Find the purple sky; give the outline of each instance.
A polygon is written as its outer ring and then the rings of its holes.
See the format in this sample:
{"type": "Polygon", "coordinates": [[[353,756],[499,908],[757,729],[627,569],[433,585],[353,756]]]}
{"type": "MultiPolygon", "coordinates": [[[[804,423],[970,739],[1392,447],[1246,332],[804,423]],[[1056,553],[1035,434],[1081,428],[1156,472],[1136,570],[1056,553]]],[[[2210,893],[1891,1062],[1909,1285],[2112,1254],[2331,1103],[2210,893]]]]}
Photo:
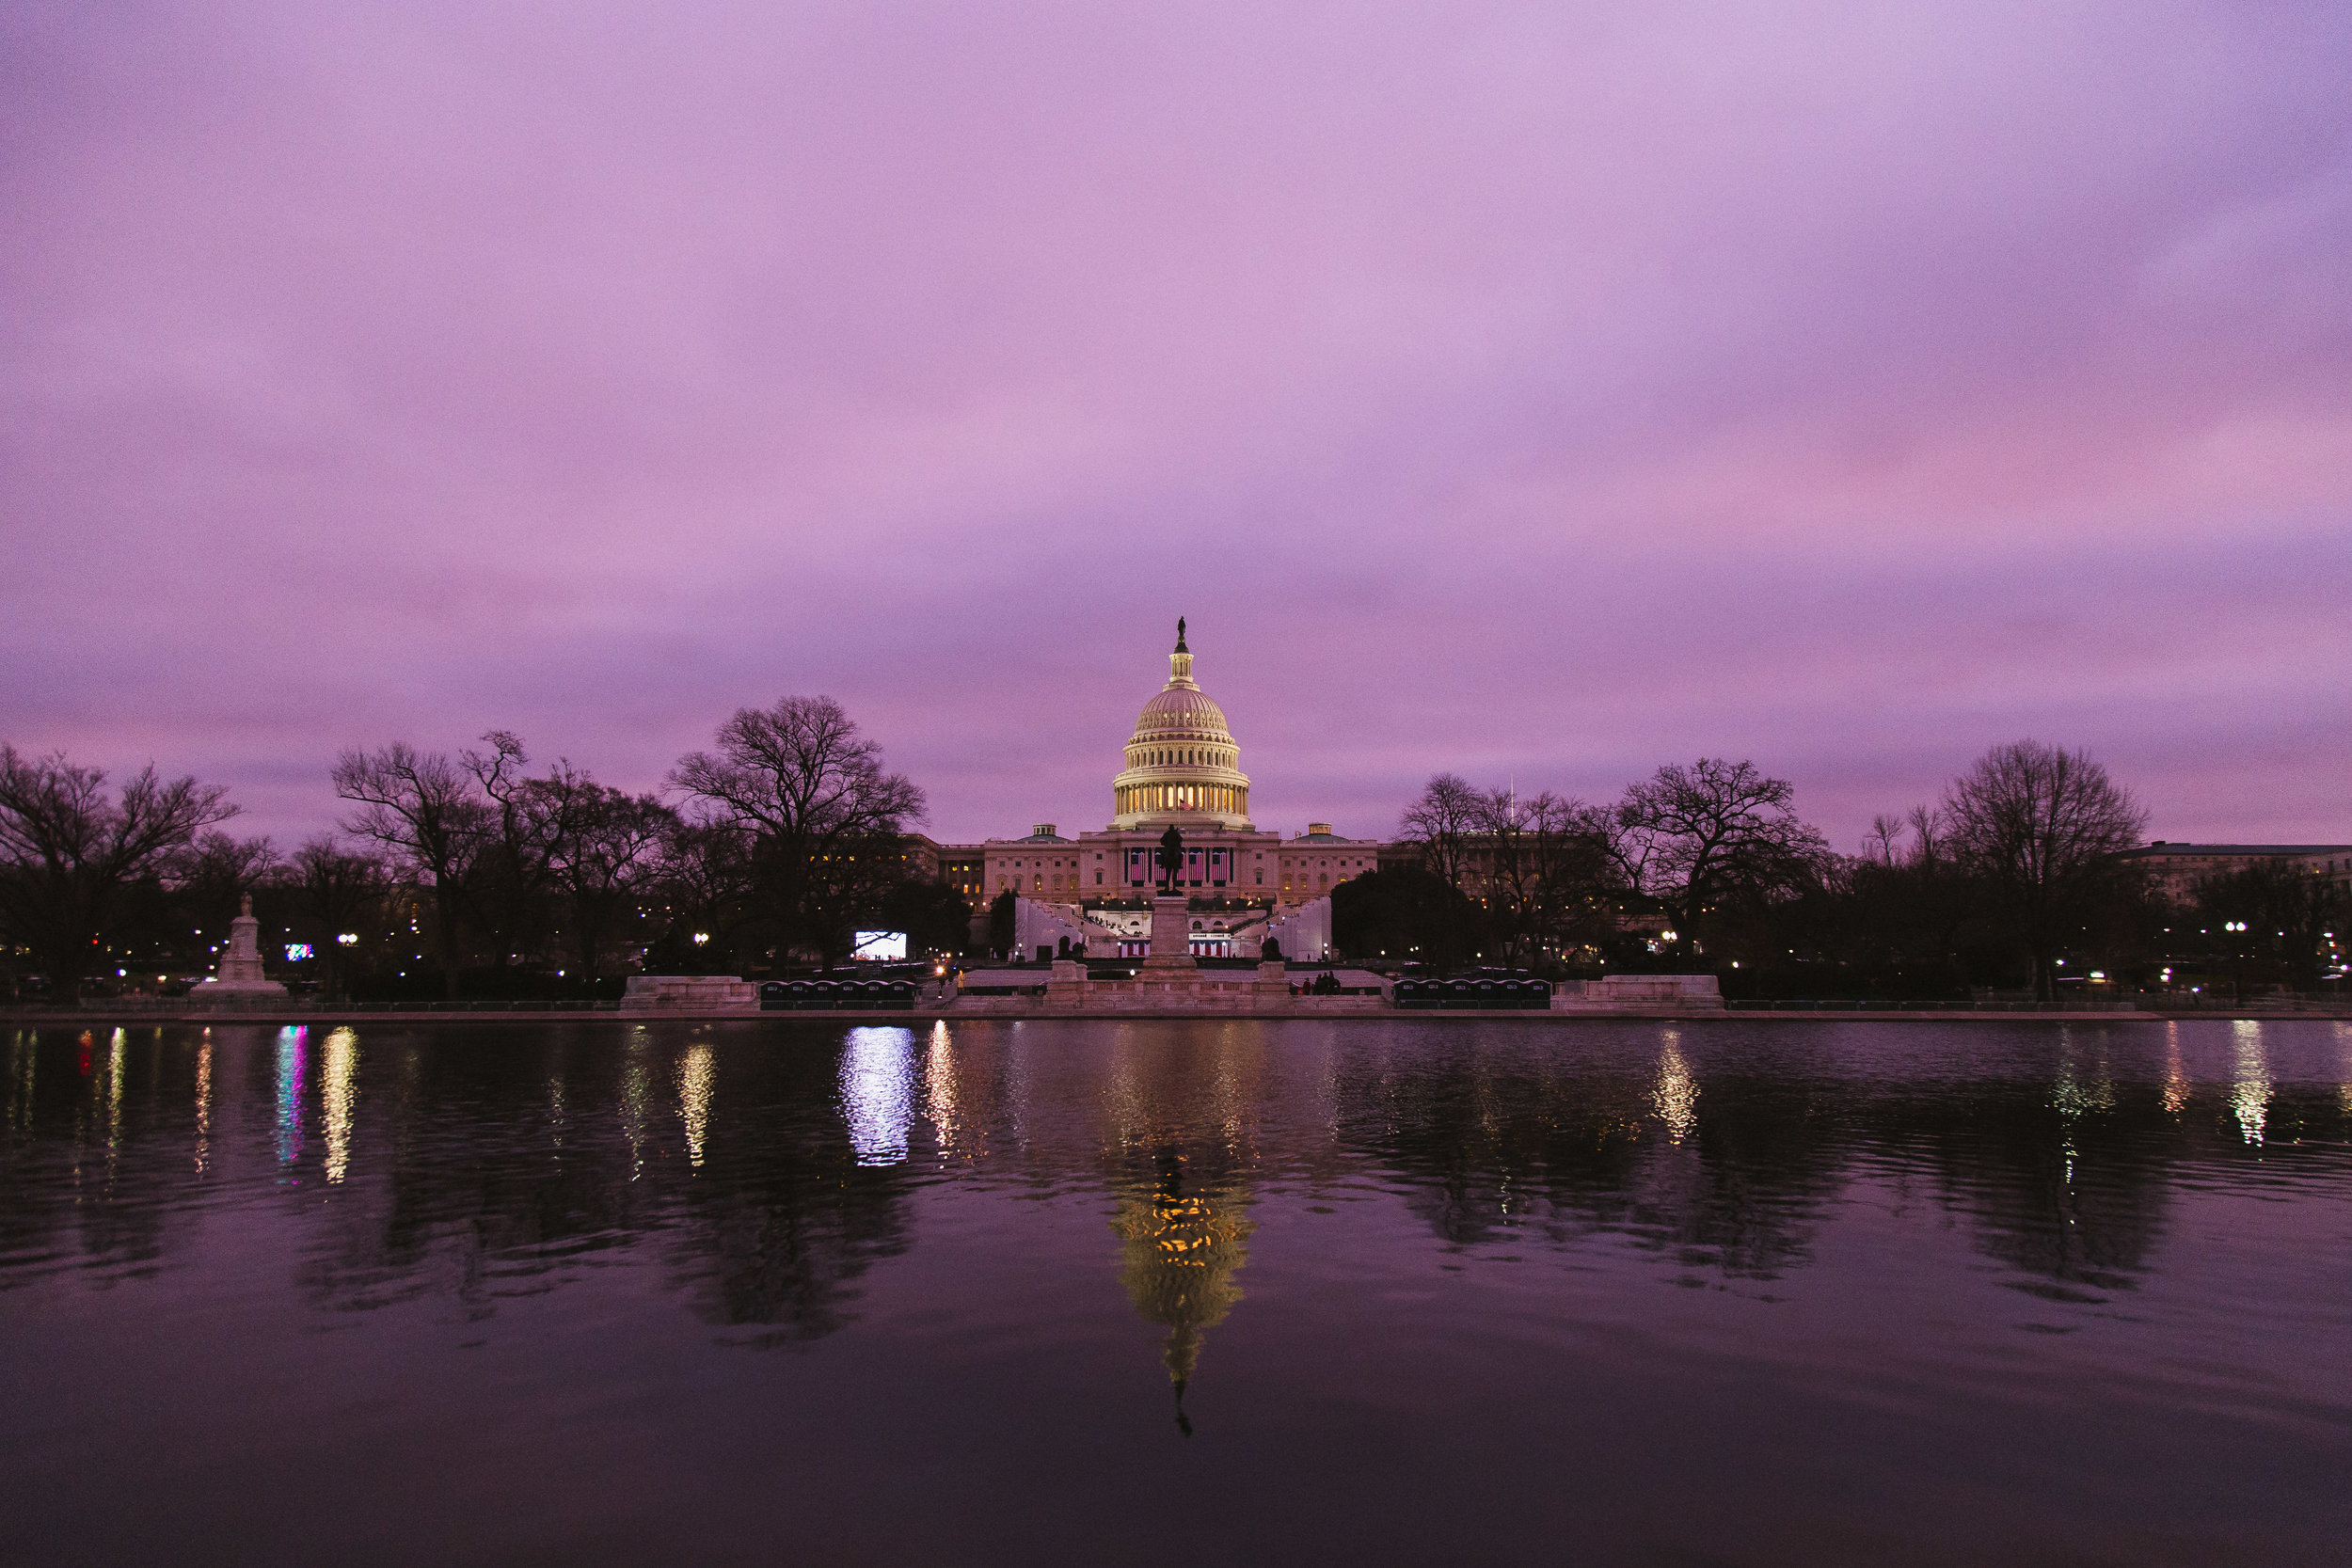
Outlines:
{"type": "Polygon", "coordinates": [[[2000,740],[2085,745],[2145,798],[2161,838],[2352,838],[2352,7],[2325,4],[1905,5],[837,5],[56,3],[0,9],[0,738],[120,768],[156,761],[231,784],[252,831],[295,838],[336,815],[326,772],[338,748],[398,738],[455,749],[495,724],[618,783],[649,787],[732,708],[796,692],[839,697],[930,795],[940,837],[1102,826],[1120,749],[1184,613],[1203,682],[1234,723],[1262,826],[1382,833],[1430,771],[1606,797],[1667,759],[1753,756],[1843,848],[2000,740]]]}

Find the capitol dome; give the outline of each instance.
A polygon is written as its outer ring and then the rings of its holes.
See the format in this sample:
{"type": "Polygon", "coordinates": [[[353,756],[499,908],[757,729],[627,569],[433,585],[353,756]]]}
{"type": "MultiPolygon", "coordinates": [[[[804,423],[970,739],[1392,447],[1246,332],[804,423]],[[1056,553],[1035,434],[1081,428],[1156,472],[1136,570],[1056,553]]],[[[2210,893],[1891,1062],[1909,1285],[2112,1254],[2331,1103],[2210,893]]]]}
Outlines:
{"type": "Polygon", "coordinates": [[[1184,686],[1172,684],[1145,704],[1136,727],[1138,737],[1152,733],[1205,731],[1229,737],[1222,709],[1185,677],[1184,686]]]}
{"type": "Polygon", "coordinates": [[[1251,830],[1248,815],[1248,778],[1238,770],[1238,749],[1220,708],[1191,678],[1191,658],[1181,619],[1168,684],[1144,705],[1125,751],[1126,767],[1114,780],[1114,831],[1167,822],[1178,825],[1251,830]]]}

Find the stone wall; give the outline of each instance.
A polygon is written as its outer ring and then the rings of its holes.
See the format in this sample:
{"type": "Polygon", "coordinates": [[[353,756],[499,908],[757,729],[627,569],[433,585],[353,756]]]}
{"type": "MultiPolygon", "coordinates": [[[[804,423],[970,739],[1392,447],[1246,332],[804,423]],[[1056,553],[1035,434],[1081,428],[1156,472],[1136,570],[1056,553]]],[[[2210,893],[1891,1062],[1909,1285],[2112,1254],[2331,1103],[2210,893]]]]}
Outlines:
{"type": "Polygon", "coordinates": [[[755,985],[737,977],[638,975],[629,977],[620,1009],[624,1013],[652,1013],[671,1011],[757,1011],[759,1006],[755,985]]]}
{"type": "Polygon", "coordinates": [[[1592,981],[1561,983],[1555,990],[1550,1006],[1556,1011],[1674,1010],[1724,1010],[1718,977],[1712,974],[1668,974],[1664,975],[1613,975],[1592,981]]]}

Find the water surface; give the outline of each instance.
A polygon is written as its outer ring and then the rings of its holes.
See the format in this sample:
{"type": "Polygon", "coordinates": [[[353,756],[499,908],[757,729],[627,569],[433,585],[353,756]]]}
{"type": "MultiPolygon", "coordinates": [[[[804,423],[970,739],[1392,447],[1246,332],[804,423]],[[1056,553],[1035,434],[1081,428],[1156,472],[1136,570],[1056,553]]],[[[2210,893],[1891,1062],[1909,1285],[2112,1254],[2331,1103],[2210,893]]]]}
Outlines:
{"type": "Polygon", "coordinates": [[[50,1562],[2344,1562],[2352,1438],[2352,1024],[2304,1022],[1840,1023],[982,1022],[913,1029],[821,1022],[27,1030],[6,1035],[0,1135],[0,1560],[50,1562]]]}

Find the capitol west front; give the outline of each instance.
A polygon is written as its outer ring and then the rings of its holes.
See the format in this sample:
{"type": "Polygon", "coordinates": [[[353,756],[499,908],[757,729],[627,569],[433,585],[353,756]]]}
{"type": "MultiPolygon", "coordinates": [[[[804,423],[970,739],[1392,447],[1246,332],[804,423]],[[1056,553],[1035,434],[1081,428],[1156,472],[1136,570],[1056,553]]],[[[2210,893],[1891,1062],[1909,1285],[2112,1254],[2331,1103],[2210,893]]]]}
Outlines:
{"type": "Polygon", "coordinates": [[[1322,822],[1289,839],[1256,827],[1249,816],[1249,781],[1221,707],[1193,680],[1191,654],[1180,630],[1167,684],[1144,705],[1112,785],[1113,816],[1105,829],[1063,839],[1053,824],[1040,824],[1025,837],[959,846],[920,843],[921,855],[980,912],[1005,892],[1017,895],[1015,943],[1024,958],[1083,942],[1089,957],[1141,956],[1148,938],[1148,901],[1158,879],[1154,855],[1167,827],[1182,833],[1185,861],[1177,884],[1190,898],[1191,946],[1198,957],[1255,958],[1270,935],[1288,958],[1320,958],[1330,953],[1329,892],[1340,883],[1378,866],[1383,847],[1378,841],[1339,838],[1322,822]]]}

